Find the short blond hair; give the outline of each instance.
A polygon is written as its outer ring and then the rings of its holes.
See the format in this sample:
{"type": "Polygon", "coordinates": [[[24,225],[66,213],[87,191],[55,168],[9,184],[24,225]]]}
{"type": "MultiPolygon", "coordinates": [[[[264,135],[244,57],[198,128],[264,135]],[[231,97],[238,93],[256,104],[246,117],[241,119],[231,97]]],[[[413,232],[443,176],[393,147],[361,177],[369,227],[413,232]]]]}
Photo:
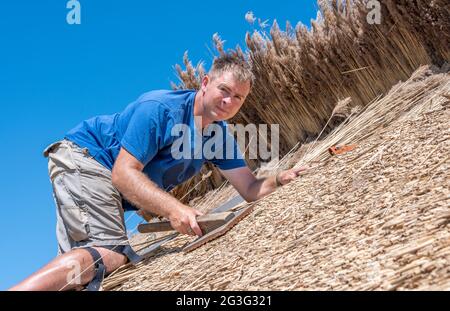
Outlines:
{"type": "Polygon", "coordinates": [[[251,66],[248,62],[243,55],[236,52],[227,52],[229,53],[224,53],[214,59],[212,67],[209,73],[210,78],[212,80],[222,75],[226,72],[232,72],[234,77],[240,82],[245,82],[249,81],[252,88],[255,79],[252,70],[251,66]]]}

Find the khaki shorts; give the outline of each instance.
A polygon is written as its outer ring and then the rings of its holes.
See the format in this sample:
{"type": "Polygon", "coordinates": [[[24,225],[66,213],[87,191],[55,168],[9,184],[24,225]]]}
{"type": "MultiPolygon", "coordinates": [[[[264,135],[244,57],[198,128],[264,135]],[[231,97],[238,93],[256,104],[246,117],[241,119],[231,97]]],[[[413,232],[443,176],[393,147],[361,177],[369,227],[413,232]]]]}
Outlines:
{"type": "Polygon", "coordinates": [[[44,150],[44,156],[48,158],[48,170],[53,189],[53,196],[55,201],[57,213],[57,226],[56,230],[59,254],[64,253],[72,249],[94,246],[106,246],[129,245],[124,222],[124,212],[122,206],[122,199],[118,190],[112,185],[111,172],[89,155],[87,149],[82,149],[72,142],[67,140],[63,140],[52,144],[44,150]]]}

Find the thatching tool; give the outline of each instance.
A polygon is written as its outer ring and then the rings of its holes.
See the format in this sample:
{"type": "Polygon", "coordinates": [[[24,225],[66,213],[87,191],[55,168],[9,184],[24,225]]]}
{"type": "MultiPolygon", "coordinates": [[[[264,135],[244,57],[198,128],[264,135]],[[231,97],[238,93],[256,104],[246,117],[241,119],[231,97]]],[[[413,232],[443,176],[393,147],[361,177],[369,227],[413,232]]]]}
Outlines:
{"type": "MultiPolygon", "coordinates": [[[[204,235],[193,241],[183,248],[183,252],[189,252],[224,234],[245,217],[250,214],[253,209],[252,204],[235,212],[231,212],[213,213],[197,217],[197,221],[204,235]]],[[[166,231],[170,231],[174,230],[169,221],[160,221],[151,223],[138,225],[138,231],[142,233],[146,233],[166,231]]]]}
{"type": "MultiPolygon", "coordinates": [[[[233,212],[225,212],[221,213],[216,213],[204,215],[197,217],[197,222],[203,234],[206,234],[221,226],[225,224],[229,221],[235,216],[233,212]]],[[[150,233],[155,232],[170,231],[174,230],[171,225],[169,221],[158,221],[145,224],[138,225],[138,231],[141,233],[150,233]]]]}
{"type": "Polygon", "coordinates": [[[243,208],[233,213],[231,218],[226,223],[211,231],[198,238],[183,248],[183,252],[189,252],[200,247],[210,241],[218,237],[223,235],[234,227],[237,223],[250,214],[253,210],[253,204],[243,208]]]}
{"type": "Polygon", "coordinates": [[[343,154],[350,151],[354,150],[357,146],[355,145],[344,145],[340,146],[333,146],[328,149],[329,153],[334,156],[334,155],[338,155],[343,154]]]}
{"type": "MultiPolygon", "coordinates": [[[[228,231],[238,222],[253,211],[253,205],[240,209],[239,208],[245,201],[239,194],[215,209],[208,215],[219,214],[232,211],[233,217],[223,224],[215,229],[209,229],[209,231],[201,237],[188,244],[183,250],[187,252],[197,248],[210,241],[224,234],[228,231]]],[[[145,258],[149,256],[161,247],[161,246],[177,237],[179,233],[173,233],[154,243],[152,243],[138,252],[141,257],[145,258]]]]}

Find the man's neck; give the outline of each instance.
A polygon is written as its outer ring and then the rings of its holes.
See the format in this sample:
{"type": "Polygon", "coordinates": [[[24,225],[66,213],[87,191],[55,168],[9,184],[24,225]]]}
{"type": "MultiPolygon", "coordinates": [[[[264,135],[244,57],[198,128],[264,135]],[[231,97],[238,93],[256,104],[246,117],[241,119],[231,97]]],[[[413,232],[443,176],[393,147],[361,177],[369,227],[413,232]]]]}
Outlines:
{"type": "Polygon", "coordinates": [[[198,116],[201,117],[202,124],[196,124],[197,126],[201,126],[202,129],[206,127],[213,122],[212,121],[212,120],[207,119],[205,115],[206,113],[204,109],[203,96],[201,92],[201,90],[199,90],[196,95],[195,97],[194,106],[194,116],[198,116]]]}

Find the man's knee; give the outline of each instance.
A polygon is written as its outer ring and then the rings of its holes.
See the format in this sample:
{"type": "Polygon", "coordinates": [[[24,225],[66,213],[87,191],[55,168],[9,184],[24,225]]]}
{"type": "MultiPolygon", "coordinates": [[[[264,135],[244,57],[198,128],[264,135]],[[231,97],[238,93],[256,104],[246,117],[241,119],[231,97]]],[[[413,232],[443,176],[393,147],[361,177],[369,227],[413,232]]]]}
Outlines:
{"type": "Polygon", "coordinates": [[[100,247],[91,247],[93,248],[99,252],[102,258],[103,262],[106,267],[106,273],[110,273],[127,263],[127,258],[124,254],[116,252],[112,250],[106,248],[100,247]]]}
{"type": "Polygon", "coordinates": [[[73,255],[68,257],[65,264],[69,265],[72,261],[73,267],[79,266],[83,270],[76,273],[77,269],[73,269],[73,273],[68,277],[67,282],[72,284],[73,286],[80,285],[84,285],[88,284],[88,290],[98,290],[104,276],[112,272],[127,262],[127,257],[124,255],[103,247],[90,247],[86,248],[83,248],[70,251],[73,255]]]}
{"type": "Polygon", "coordinates": [[[109,274],[127,262],[127,257],[124,255],[102,247],[90,247],[99,252],[100,258],[94,258],[91,252],[84,248],[72,250],[61,256],[62,261],[61,263],[69,271],[67,275],[67,282],[72,283],[75,285],[84,285],[90,282],[95,276],[97,264],[100,263],[106,267],[106,274],[109,274]]]}

